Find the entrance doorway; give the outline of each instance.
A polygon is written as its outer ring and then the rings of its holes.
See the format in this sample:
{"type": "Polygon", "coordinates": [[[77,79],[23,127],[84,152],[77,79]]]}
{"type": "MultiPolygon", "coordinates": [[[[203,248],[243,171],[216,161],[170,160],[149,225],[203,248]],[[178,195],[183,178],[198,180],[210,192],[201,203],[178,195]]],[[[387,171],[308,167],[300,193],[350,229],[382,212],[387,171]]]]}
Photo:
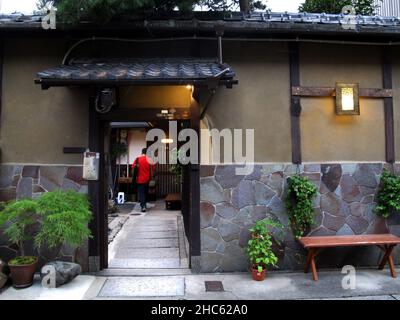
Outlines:
{"type": "MultiPolygon", "coordinates": [[[[99,152],[100,156],[99,179],[88,183],[88,193],[93,214],[93,218],[89,226],[93,236],[89,240],[89,270],[96,271],[108,268],[109,264],[108,231],[109,205],[108,201],[110,192],[109,187],[111,154],[111,134],[112,130],[111,123],[120,122],[144,122],[149,123],[161,121],[160,114],[163,108],[128,108],[120,107],[103,114],[97,112],[95,107],[96,95],[92,95],[89,101],[89,150],[99,152]]],[[[200,173],[198,164],[189,164],[184,166],[182,174],[181,201],[181,214],[185,233],[189,244],[188,255],[189,267],[193,267],[193,257],[200,256],[200,173]]],[[[200,128],[200,115],[198,102],[192,97],[189,107],[176,108],[173,115],[161,120],[177,121],[182,128],[190,128],[199,133],[200,128]]]]}
{"type": "MultiPolygon", "coordinates": [[[[174,154],[177,150],[170,150],[170,145],[173,141],[168,131],[168,120],[141,122],[109,122],[107,130],[109,134],[105,135],[105,152],[109,154],[109,160],[105,169],[107,178],[108,190],[108,271],[120,273],[120,269],[187,269],[189,265],[188,253],[189,247],[184,228],[182,212],[182,201],[183,167],[171,164],[170,154],[174,154]],[[146,195],[146,209],[144,213],[139,202],[138,190],[131,164],[142,154],[142,149],[147,148],[152,142],[146,142],[146,133],[152,129],[162,129],[168,138],[161,141],[163,148],[157,156],[164,160],[154,165],[151,171],[155,185],[148,188],[146,195]]],[[[178,121],[178,128],[185,127],[185,123],[178,121]]]]}

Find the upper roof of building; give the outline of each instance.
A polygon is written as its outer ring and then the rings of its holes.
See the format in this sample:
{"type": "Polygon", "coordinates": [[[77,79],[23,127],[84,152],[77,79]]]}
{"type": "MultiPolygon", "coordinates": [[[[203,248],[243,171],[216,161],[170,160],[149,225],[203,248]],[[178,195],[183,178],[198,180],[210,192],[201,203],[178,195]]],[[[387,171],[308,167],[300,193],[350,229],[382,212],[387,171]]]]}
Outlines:
{"type": "MultiPolygon", "coordinates": [[[[400,17],[369,16],[334,14],[288,13],[254,12],[247,15],[240,12],[195,12],[188,14],[174,13],[167,16],[163,15],[139,16],[122,21],[117,21],[102,25],[96,25],[89,22],[85,22],[72,26],[57,24],[57,30],[63,32],[82,30],[93,31],[112,31],[140,30],[168,32],[184,32],[205,33],[215,32],[216,26],[222,26],[225,32],[229,34],[249,34],[253,35],[266,34],[305,34],[321,33],[338,34],[349,34],[400,36],[400,17]]],[[[44,30],[41,25],[42,15],[25,15],[16,13],[8,15],[0,15],[0,31],[25,31],[42,30],[46,32],[54,32],[54,30],[44,30]]]]}

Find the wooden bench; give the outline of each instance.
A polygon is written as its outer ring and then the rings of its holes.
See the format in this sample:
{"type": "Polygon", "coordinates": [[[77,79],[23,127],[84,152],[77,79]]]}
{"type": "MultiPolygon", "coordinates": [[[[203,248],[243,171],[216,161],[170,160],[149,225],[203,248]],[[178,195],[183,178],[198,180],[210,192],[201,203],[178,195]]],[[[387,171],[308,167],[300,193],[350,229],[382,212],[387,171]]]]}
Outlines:
{"type": "Polygon", "coordinates": [[[181,208],[181,197],[179,193],[175,193],[173,194],[168,194],[165,199],[166,209],[169,210],[180,210],[181,208]]]}
{"type": "Polygon", "coordinates": [[[391,234],[371,234],[369,235],[360,235],[338,236],[321,236],[303,237],[299,239],[300,243],[308,250],[308,254],[306,262],[305,273],[309,271],[310,265],[311,267],[314,281],[318,281],[315,259],[318,254],[324,249],[332,247],[361,246],[377,245],[384,253],[383,257],[379,265],[379,269],[382,270],[388,261],[391,273],[393,278],[397,277],[393,258],[391,254],[394,247],[400,243],[400,238],[391,234]]]}

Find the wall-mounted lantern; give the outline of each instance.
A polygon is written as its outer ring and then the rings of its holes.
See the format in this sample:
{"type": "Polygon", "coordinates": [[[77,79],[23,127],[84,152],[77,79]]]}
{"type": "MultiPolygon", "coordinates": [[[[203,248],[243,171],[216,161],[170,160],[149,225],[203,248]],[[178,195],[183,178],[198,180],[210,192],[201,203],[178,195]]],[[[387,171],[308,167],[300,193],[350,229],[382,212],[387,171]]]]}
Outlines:
{"type": "Polygon", "coordinates": [[[352,84],[336,83],[336,115],[360,115],[359,96],[359,84],[352,84]]]}

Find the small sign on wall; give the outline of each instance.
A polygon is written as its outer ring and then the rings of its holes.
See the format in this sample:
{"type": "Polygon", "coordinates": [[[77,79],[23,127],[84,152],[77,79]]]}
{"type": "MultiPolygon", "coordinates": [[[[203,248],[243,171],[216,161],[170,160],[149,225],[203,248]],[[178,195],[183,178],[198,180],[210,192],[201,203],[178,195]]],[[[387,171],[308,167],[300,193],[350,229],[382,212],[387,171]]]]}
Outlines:
{"type": "Polygon", "coordinates": [[[100,154],[96,152],[92,152],[88,151],[84,153],[83,174],[83,179],[88,180],[98,180],[99,178],[99,166],[100,154]]]}

